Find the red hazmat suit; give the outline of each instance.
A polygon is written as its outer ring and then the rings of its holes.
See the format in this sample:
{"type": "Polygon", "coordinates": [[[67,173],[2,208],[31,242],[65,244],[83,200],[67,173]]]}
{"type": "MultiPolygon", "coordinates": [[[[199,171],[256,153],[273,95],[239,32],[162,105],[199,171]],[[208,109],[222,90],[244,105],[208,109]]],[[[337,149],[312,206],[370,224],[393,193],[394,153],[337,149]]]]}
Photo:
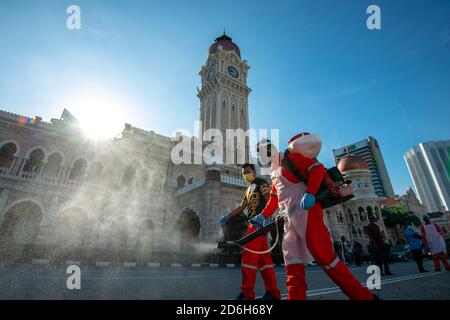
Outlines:
{"type": "Polygon", "coordinates": [[[306,299],[307,285],[305,279],[305,269],[304,264],[314,260],[351,300],[370,300],[374,298],[371,292],[360,284],[345,265],[338,257],[334,250],[331,238],[323,220],[323,210],[318,202],[308,210],[300,209],[300,203],[305,193],[316,195],[326,172],[325,168],[315,158],[320,150],[320,137],[304,133],[294,137],[289,141],[290,151],[288,157],[296,166],[302,175],[308,179],[307,185],[286,168],[279,165],[282,159],[274,159],[272,167],[272,188],[270,198],[262,213],[265,218],[269,217],[279,208],[281,214],[285,216],[285,232],[282,245],[286,268],[287,278],[288,299],[306,299]],[[309,156],[302,155],[299,151],[309,156]]]}

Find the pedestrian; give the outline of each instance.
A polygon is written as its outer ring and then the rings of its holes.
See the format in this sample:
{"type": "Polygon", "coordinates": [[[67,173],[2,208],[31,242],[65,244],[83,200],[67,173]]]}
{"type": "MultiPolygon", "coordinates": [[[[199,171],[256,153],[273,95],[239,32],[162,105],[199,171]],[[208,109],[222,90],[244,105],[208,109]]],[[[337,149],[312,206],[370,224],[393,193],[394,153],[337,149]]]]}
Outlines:
{"type": "Polygon", "coordinates": [[[442,232],[441,228],[435,223],[430,221],[429,217],[426,214],[423,218],[424,224],[421,225],[421,231],[423,239],[428,245],[430,249],[432,256],[433,264],[434,262],[435,271],[439,272],[441,269],[439,259],[442,261],[447,271],[450,271],[450,266],[446,258],[446,246],[444,238],[442,232]]]}
{"type": "Polygon", "coordinates": [[[415,231],[412,226],[408,226],[405,231],[405,235],[407,239],[409,244],[409,248],[413,256],[418,268],[420,273],[424,273],[429,271],[425,270],[423,266],[423,253],[422,248],[423,246],[420,234],[415,231]]]}
{"type": "Polygon", "coordinates": [[[383,239],[382,234],[379,227],[376,223],[377,219],[373,214],[369,218],[370,223],[367,227],[367,232],[372,243],[374,251],[375,264],[379,267],[382,276],[387,275],[394,275],[390,270],[388,260],[388,250],[383,239]]]}
{"type": "Polygon", "coordinates": [[[375,257],[374,248],[372,243],[371,240],[367,246],[367,248],[369,255],[369,260],[368,262],[372,265],[376,264],[375,263],[375,257]]]}
{"type": "Polygon", "coordinates": [[[344,258],[342,252],[342,246],[340,242],[338,241],[334,241],[333,248],[334,246],[334,250],[339,258],[343,261],[344,261],[344,258]]]}
{"type": "Polygon", "coordinates": [[[353,245],[353,254],[355,263],[357,266],[361,266],[362,264],[362,259],[363,249],[362,245],[358,242],[355,241],[353,245]]]}
{"type": "MultiPolygon", "coordinates": [[[[236,300],[255,300],[255,294],[254,289],[256,281],[256,274],[259,269],[265,286],[266,293],[260,300],[280,300],[281,296],[277,284],[275,272],[270,252],[266,252],[260,254],[250,251],[263,252],[268,250],[268,241],[266,236],[259,236],[244,246],[241,265],[242,281],[241,292],[236,300]]],[[[265,206],[270,194],[270,188],[267,182],[263,179],[257,178],[255,168],[253,164],[246,163],[242,167],[242,172],[244,179],[250,184],[245,193],[241,205],[230,213],[223,215],[218,222],[223,225],[232,217],[239,215],[247,207],[247,215],[249,220],[260,213],[265,206]]],[[[246,234],[252,233],[258,229],[249,222],[247,228],[246,234]]]]}
{"type": "Polygon", "coordinates": [[[316,199],[317,193],[326,173],[325,167],[316,159],[321,147],[321,142],[319,136],[304,132],[292,138],[288,143],[288,150],[283,154],[278,152],[274,146],[266,144],[264,149],[260,143],[258,153],[267,155],[269,150],[272,157],[271,175],[272,183],[272,188],[269,201],[263,211],[252,220],[256,222],[266,219],[279,209],[284,218],[285,231],[282,244],[284,258],[286,267],[288,296],[289,300],[302,300],[306,299],[307,284],[305,274],[305,264],[314,260],[351,300],[375,300],[379,299],[358,281],[336,254],[329,232],[324,223],[321,203],[316,199]]]}
{"type": "Polygon", "coordinates": [[[345,247],[345,258],[347,263],[351,265],[353,264],[353,249],[350,241],[347,241],[345,247]]]}

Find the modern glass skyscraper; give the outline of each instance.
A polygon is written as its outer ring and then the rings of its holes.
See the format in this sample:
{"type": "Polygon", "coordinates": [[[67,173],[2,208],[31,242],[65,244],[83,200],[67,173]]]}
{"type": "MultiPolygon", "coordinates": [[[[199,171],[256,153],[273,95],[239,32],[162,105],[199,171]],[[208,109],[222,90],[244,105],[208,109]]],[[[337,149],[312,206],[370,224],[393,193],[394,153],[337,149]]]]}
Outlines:
{"type": "Polygon", "coordinates": [[[390,198],[395,196],[393,189],[378,142],[375,138],[370,136],[366,139],[338,149],[333,149],[333,153],[336,164],[340,161],[339,160],[349,154],[363,157],[369,166],[369,169],[371,173],[371,177],[375,192],[378,196],[390,198]]]}
{"type": "Polygon", "coordinates": [[[429,212],[446,211],[450,211],[450,140],[444,141],[433,141],[419,144],[413,147],[408,151],[404,155],[405,160],[416,189],[420,199],[429,212]]]}

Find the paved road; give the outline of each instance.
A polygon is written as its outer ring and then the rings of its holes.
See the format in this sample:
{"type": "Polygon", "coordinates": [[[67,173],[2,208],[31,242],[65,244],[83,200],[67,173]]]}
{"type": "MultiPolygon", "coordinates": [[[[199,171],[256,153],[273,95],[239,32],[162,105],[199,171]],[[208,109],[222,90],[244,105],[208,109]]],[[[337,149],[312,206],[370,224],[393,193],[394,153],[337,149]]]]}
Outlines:
{"type": "MultiPolygon", "coordinates": [[[[0,299],[193,299],[197,300],[216,299],[232,299],[238,295],[241,277],[240,269],[220,268],[119,268],[81,267],[81,290],[68,290],[66,284],[67,276],[66,267],[60,266],[14,265],[1,265],[0,270],[0,299]]],[[[424,274],[418,274],[414,262],[392,264],[392,271],[396,275],[382,278],[381,290],[377,290],[382,299],[450,299],[450,272],[431,272],[424,274]]],[[[308,294],[310,299],[346,299],[320,268],[316,267],[307,267],[307,277],[309,288],[308,294]]],[[[365,283],[367,278],[366,267],[352,267],[352,271],[361,282],[365,283]]],[[[275,268],[282,293],[286,295],[284,268],[275,268]]],[[[258,276],[256,292],[260,295],[264,293],[261,280],[258,276]]],[[[426,267],[432,271],[432,262],[426,261],[426,267]]]]}

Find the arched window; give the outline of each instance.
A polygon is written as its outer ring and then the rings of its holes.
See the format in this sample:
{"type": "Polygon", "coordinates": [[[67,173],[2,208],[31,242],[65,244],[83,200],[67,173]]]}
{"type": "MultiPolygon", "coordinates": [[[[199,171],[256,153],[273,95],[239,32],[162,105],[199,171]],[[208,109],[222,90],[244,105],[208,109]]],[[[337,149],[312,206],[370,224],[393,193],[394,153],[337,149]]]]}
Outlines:
{"type": "Polygon", "coordinates": [[[42,218],[43,214],[39,205],[31,201],[25,200],[15,204],[6,211],[4,218],[0,225],[0,241],[4,241],[10,244],[33,244],[39,231],[39,225],[42,218]]]}
{"type": "Polygon", "coordinates": [[[10,142],[3,145],[0,150],[0,167],[6,168],[10,168],[14,160],[14,155],[17,151],[17,147],[14,143],[10,142]]]}
{"type": "Polygon", "coordinates": [[[44,164],[43,161],[45,157],[45,152],[41,149],[39,148],[34,150],[30,153],[29,158],[26,162],[23,168],[23,171],[29,173],[39,173],[42,168],[44,164]]]}
{"type": "Polygon", "coordinates": [[[177,177],[177,189],[184,187],[186,183],[186,178],[182,175],[181,175],[177,177]]]}
{"type": "Polygon", "coordinates": [[[365,221],[365,217],[364,210],[362,207],[359,207],[358,210],[359,214],[359,218],[361,222],[364,222],[365,221]]]}
{"type": "Polygon", "coordinates": [[[137,179],[138,179],[137,183],[137,187],[144,190],[148,188],[149,182],[149,174],[147,170],[146,169],[142,169],[144,170],[141,170],[137,179]]]}
{"type": "Polygon", "coordinates": [[[351,224],[352,223],[354,222],[354,219],[351,209],[349,209],[347,210],[348,220],[351,224]]]}
{"type": "Polygon", "coordinates": [[[360,228],[358,228],[358,237],[361,238],[362,238],[362,232],[360,228]]]}
{"type": "Polygon", "coordinates": [[[136,242],[136,251],[138,256],[141,260],[145,260],[145,259],[150,257],[153,246],[153,242],[155,238],[155,224],[152,219],[148,218],[141,222],[139,227],[139,231],[138,236],[136,242]]]}
{"type": "Polygon", "coordinates": [[[90,224],[85,211],[78,207],[74,207],[63,210],[59,215],[56,221],[56,229],[54,234],[56,238],[56,244],[63,247],[74,248],[82,248],[85,242],[86,237],[88,236],[88,232],[90,224]]]}
{"type": "Polygon", "coordinates": [[[48,160],[43,169],[42,173],[46,176],[54,178],[58,178],[61,168],[61,164],[63,160],[62,156],[58,153],[52,153],[48,158],[48,160]]]}
{"type": "Polygon", "coordinates": [[[373,210],[372,207],[368,206],[367,207],[367,216],[369,217],[373,216],[374,212],[373,214],[373,210]]]}
{"type": "Polygon", "coordinates": [[[112,239],[111,243],[113,247],[120,248],[125,248],[126,244],[127,244],[128,230],[128,221],[126,217],[121,216],[114,220],[111,226],[111,233],[112,239]]]}
{"type": "Polygon", "coordinates": [[[177,220],[176,223],[178,230],[180,249],[181,253],[188,250],[192,250],[192,245],[198,240],[200,233],[201,226],[199,216],[191,209],[185,209],[181,214],[177,220]]]}
{"type": "Polygon", "coordinates": [[[353,238],[356,238],[357,236],[357,232],[355,228],[356,227],[352,227],[352,232],[351,230],[353,238]]]}
{"type": "Polygon", "coordinates": [[[84,178],[86,174],[87,162],[85,159],[79,159],[75,161],[73,166],[70,172],[69,176],[69,180],[80,180],[84,178]]]}
{"type": "Polygon", "coordinates": [[[341,211],[338,211],[337,215],[338,219],[338,222],[342,224],[344,223],[344,221],[341,211]]]}
{"type": "Polygon", "coordinates": [[[123,174],[121,184],[124,186],[130,186],[135,177],[136,173],[136,172],[135,168],[131,165],[128,165],[125,169],[123,174]]]}

